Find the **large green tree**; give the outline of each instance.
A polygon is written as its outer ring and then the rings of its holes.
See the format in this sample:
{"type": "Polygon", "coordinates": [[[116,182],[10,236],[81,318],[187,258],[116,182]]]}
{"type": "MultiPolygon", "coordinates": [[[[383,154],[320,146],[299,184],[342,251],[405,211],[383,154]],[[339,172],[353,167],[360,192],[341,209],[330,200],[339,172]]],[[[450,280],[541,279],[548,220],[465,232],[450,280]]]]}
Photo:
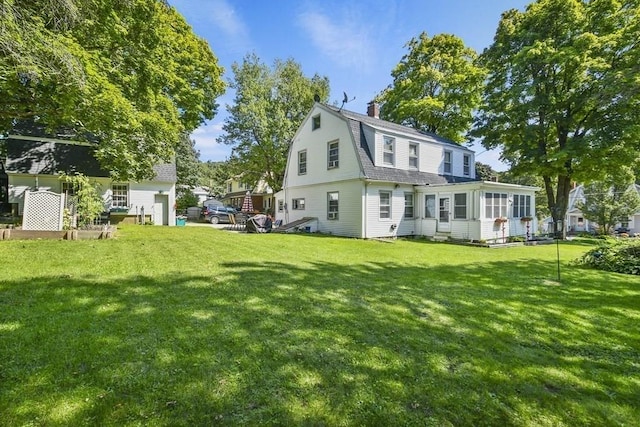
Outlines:
{"type": "Polygon", "coordinates": [[[613,183],[609,181],[598,181],[585,186],[584,191],[585,201],[578,206],[582,212],[585,218],[598,224],[600,234],[608,234],[612,231],[612,227],[618,223],[626,220],[640,210],[640,197],[635,186],[628,183],[621,182],[613,183]]]}
{"type": "Polygon", "coordinates": [[[1,0],[0,5],[0,91],[0,131],[8,132],[14,121],[24,119],[36,120],[53,130],[61,126],[76,128],[77,135],[93,135],[99,142],[96,153],[101,162],[117,179],[140,179],[152,177],[152,165],[171,159],[182,133],[191,131],[217,112],[216,98],[223,93],[222,70],[206,42],[195,35],[182,16],[163,0],[1,0]]]}
{"type": "Polygon", "coordinates": [[[218,141],[233,146],[230,165],[234,166],[234,174],[243,174],[243,180],[255,184],[263,178],[273,190],[278,191],[282,188],[288,150],[292,139],[297,129],[313,105],[315,96],[325,103],[329,95],[329,79],[316,74],[310,78],[305,77],[299,64],[291,59],[285,61],[276,60],[272,68],[266,65],[253,53],[245,57],[242,63],[235,63],[231,66],[235,77],[229,86],[235,90],[234,104],[226,106],[229,113],[222,128],[225,132],[218,141]]]}
{"type": "Polygon", "coordinates": [[[591,182],[625,164],[632,164],[638,160],[638,145],[640,141],[639,99],[640,83],[639,53],[640,27],[639,0],[539,0],[527,7],[525,11],[511,10],[503,14],[492,45],[481,56],[481,63],[489,72],[476,130],[486,148],[502,147],[504,160],[510,163],[514,172],[520,174],[534,174],[542,176],[549,210],[555,220],[564,218],[568,204],[568,197],[573,181],[591,182]]]}
{"type": "Polygon", "coordinates": [[[421,130],[438,134],[457,142],[462,142],[473,121],[473,111],[479,105],[485,73],[475,62],[477,55],[473,49],[466,47],[461,39],[453,35],[439,34],[430,39],[424,32],[406,44],[409,51],[392,71],[393,83],[375,99],[381,104],[380,116],[385,119],[421,130]]]}

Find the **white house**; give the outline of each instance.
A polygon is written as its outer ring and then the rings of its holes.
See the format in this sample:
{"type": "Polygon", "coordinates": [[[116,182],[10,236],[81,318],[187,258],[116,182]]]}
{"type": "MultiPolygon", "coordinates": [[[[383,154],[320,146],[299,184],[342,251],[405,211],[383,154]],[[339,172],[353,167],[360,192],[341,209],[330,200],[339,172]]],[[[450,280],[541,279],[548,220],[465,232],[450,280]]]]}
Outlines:
{"type": "Polygon", "coordinates": [[[296,133],[291,145],[282,190],[276,194],[276,219],[285,224],[304,222],[309,231],[361,238],[370,238],[417,235],[468,240],[506,240],[511,236],[532,236],[535,231],[535,187],[480,181],[475,180],[475,156],[473,151],[444,138],[379,119],[377,105],[369,104],[368,115],[363,115],[316,102],[296,133]]]}
{"type": "MultiPolygon", "coordinates": [[[[585,218],[579,207],[581,203],[585,203],[585,187],[582,185],[578,185],[570,191],[569,196],[567,212],[564,223],[567,231],[568,233],[590,232],[598,231],[598,224],[585,218]]],[[[636,212],[634,215],[630,216],[627,220],[617,224],[614,228],[622,227],[629,228],[629,232],[633,234],[640,233],[640,212],[636,212]]],[[[549,229],[553,228],[552,223],[552,218],[548,217],[544,221],[549,229]]],[[[640,196],[640,185],[634,184],[635,189],[640,196]]]]}
{"type": "Polygon", "coordinates": [[[175,164],[165,164],[154,167],[155,175],[154,180],[139,182],[120,182],[111,180],[109,172],[101,167],[93,154],[92,144],[74,141],[56,136],[50,137],[30,134],[10,134],[5,141],[6,150],[5,169],[8,179],[8,201],[15,209],[18,215],[23,215],[25,191],[30,190],[46,190],[57,193],[68,192],[67,184],[59,180],[60,172],[70,173],[82,173],[100,186],[105,207],[105,211],[110,213],[110,219],[112,223],[136,221],[140,218],[151,219],[155,225],[175,225],[175,195],[176,173],[175,164]]]}

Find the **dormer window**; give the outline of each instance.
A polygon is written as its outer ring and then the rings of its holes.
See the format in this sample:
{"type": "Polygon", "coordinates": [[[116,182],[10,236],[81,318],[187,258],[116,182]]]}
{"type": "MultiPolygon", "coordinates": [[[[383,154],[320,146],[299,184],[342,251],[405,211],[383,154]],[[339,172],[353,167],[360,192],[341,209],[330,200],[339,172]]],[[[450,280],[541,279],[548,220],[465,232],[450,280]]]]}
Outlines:
{"type": "Polygon", "coordinates": [[[444,151],[444,164],[443,162],[444,170],[444,174],[451,174],[452,172],[452,152],[450,151],[444,151]]]}
{"type": "Polygon", "coordinates": [[[410,143],[409,146],[409,167],[412,169],[418,169],[418,144],[414,143],[410,143]]]}
{"type": "Polygon", "coordinates": [[[395,159],[394,153],[395,149],[395,139],[390,137],[385,136],[383,146],[383,164],[393,166],[395,159]]]}
{"type": "Polygon", "coordinates": [[[470,176],[470,155],[466,154],[463,157],[463,175],[466,176],[470,176]]]}
{"type": "Polygon", "coordinates": [[[313,131],[320,128],[321,124],[321,115],[319,114],[317,115],[312,117],[312,129],[313,131]]]}

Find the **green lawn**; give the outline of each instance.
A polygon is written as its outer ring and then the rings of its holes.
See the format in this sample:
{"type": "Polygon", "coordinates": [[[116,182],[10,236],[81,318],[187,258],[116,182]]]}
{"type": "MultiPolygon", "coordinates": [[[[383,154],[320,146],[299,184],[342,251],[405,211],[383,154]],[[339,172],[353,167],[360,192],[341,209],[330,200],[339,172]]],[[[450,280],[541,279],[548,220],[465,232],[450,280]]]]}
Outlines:
{"type": "Polygon", "coordinates": [[[640,277],[573,268],[571,262],[590,247],[569,242],[560,245],[562,282],[556,283],[556,245],[491,249],[412,241],[388,243],[307,235],[263,235],[230,233],[205,227],[160,227],[122,226],[115,239],[106,241],[0,241],[0,425],[161,425],[165,426],[224,425],[500,425],[535,426],[638,425],[640,386],[640,277]]]}

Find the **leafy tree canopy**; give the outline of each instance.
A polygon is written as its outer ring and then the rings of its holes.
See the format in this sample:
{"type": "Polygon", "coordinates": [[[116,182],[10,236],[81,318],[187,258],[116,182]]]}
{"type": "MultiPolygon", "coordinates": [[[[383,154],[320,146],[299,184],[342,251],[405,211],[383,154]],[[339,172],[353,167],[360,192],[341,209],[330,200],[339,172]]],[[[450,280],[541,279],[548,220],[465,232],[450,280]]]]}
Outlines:
{"type": "Polygon", "coordinates": [[[477,179],[483,181],[490,181],[495,178],[498,174],[490,165],[479,162],[476,162],[475,166],[476,176],[477,179]]]}
{"type": "Polygon", "coordinates": [[[93,134],[100,142],[96,152],[103,165],[118,179],[140,179],[152,177],[152,165],[171,159],[181,133],[191,131],[217,112],[216,98],[223,93],[222,70],[206,42],[194,34],[181,15],[164,1],[158,0],[3,0],[0,4],[0,92],[0,132],[8,132],[16,120],[27,119],[36,120],[51,128],[74,126],[79,134],[93,134]]]}
{"type": "Polygon", "coordinates": [[[489,72],[475,134],[482,137],[485,148],[503,147],[503,159],[510,163],[515,174],[537,174],[543,178],[548,206],[555,219],[563,218],[566,212],[572,181],[592,181],[616,169],[622,164],[634,164],[638,159],[638,145],[640,141],[640,98],[639,67],[640,13],[639,0],[538,0],[527,7],[526,11],[509,10],[503,14],[492,45],[481,56],[481,63],[489,72]]]}
{"type": "Polygon", "coordinates": [[[241,64],[235,63],[231,66],[235,77],[229,86],[235,90],[234,105],[227,105],[228,114],[223,127],[225,133],[218,141],[233,146],[231,161],[234,175],[242,173],[245,180],[254,184],[263,178],[276,193],[282,188],[288,150],[293,136],[314,103],[314,96],[318,96],[325,103],[329,95],[329,80],[316,74],[310,78],[305,77],[299,64],[291,59],[285,61],[276,60],[272,68],[266,65],[254,54],[246,56],[241,64]]]}
{"type": "Polygon", "coordinates": [[[385,119],[421,130],[438,134],[457,142],[465,141],[465,135],[472,125],[474,109],[479,105],[485,73],[483,69],[475,64],[477,54],[473,49],[466,47],[461,39],[453,35],[441,34],[430,38],[423,32],[420,36],[411,40],[407,45],[409,51],[392,71],[393,83],[376,98],[381,104],[380,116],[385,119]]]}
{"type": "Polygon", "coordinates": [[[603,234],[608,234],[612,231],[612,227],[618,223],[626,220],[640,210],[640,197],[635,185],[632,185],[627,182],[617,182],[602,181],[592,183],[584,187],[584,193],[585,201],[578,206],[585,218],[598,224],[600,233],[603,234]]]}
{"type": "Polygon", "coordinates": [[[216,162],[208,161],[200,164],[200,185],[209,188],[209,193],[219,199],[227,193],[226,181],[233,176],[232,169],[228,162],[216,162]]]}

